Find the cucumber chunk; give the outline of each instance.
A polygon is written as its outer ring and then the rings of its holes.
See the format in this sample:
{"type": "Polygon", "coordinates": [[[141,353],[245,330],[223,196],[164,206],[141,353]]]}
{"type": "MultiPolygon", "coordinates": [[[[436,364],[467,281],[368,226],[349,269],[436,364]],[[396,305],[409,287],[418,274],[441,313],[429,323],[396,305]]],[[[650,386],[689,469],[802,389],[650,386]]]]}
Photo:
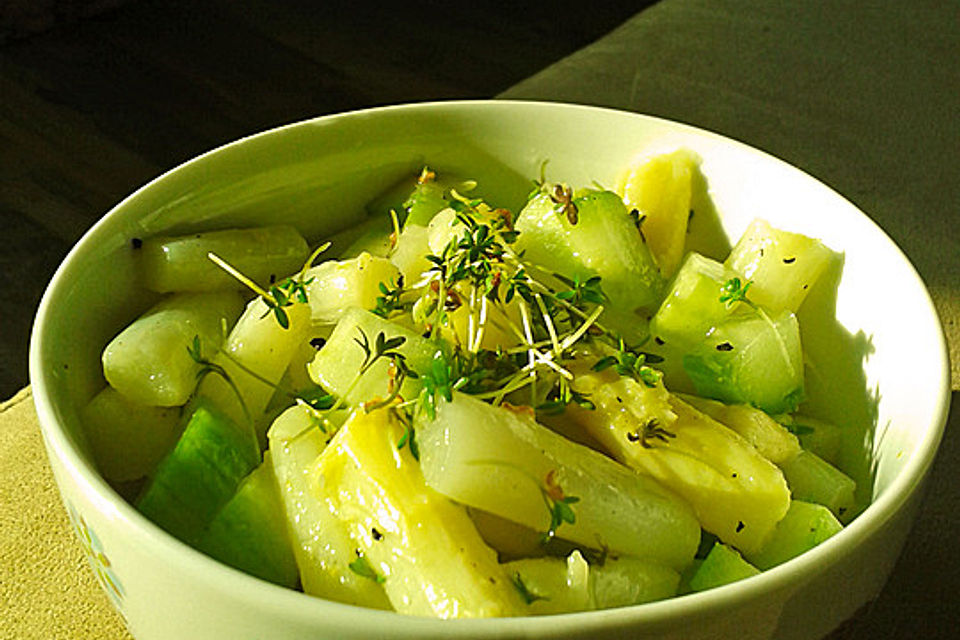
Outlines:
{"type": "Polygon", "coordinates": [[[804,415],[795,414],[791,416],[784,416],[779,418],[785,426],[789,430],[797,436],[803,448],[814,453],[831,464],[837,466],[843,438],[843,430],[840,426],[804,415]]]}
{"type": "Polygon", "coordinates": [[[752,309],[731,316],[717,326],[713,332],[696,347],[683,357],[683,366],[699,395],[732,404],[750,404],[772,414],[787,413],[794,410],[803,398],[804,380],[803,362],[798,323],[793,313],[784,311],[771,315],[761,308],[756,310],[752,309]]]}
{"type": "MultiPolygon", "coordinates": [[[[365,338],[372,349],[379,334],[383,334],[386,340],[401,337],[405,340],[395,351],[403,355],[408,366],[416,373],[421,374],[431,371],[434,354],[441,348],[438,343],[423,337],[418,333],[359,308],[353,308],[346,311],[327,341],[307,367],[312,379],[330,393],[341,397],[352,406],[376,399],[384,399],[388,397],[392,383],[389,372],[391,365],[387,358],[379,358],[363,375],[358,377],[366,356],[361,343],[365,338]]],[[[418,378],[406,377],[399,392],[405,398],[415,398],[423,384],[418,378]]]]}
{"type": "Polygon", "coordinates": [[[388,257],[392,246],[391,235],[394,231],[393,220],[388,216],[371,216],[355,227],[350,228],[339,233],[329,239],[334,254],[345,260],[355,258],[365,253],[378,257],[388,257]]]}
{"type": "Polygon", "coordinates": [[[217,374],[206,375],[198,386],[195,397],[206,398],[232,418],[236,423],[256,432],[259,444],[265,447],[266,441],[265,431],[269,424],[264,414],[291,362],[311,333],[311,311],[308,304],[297,302],[284,308],[289,327],[282,326],[263,299],[258,297],[251,301],[231,332],[222,348],[215,354],[203,353],[227,375],[227,379],[217,374]]]}
{"type": "Polygon", "coordinates": [[[402,206],[406,214],[405,223],[426,226],[436,213],[450,206],[447,197],[451,188],[456,189],[464,196],[469,190],[470,185],[455,178],[446,177],[441,179],[418,180],[416,185],[404,202],[402,206]]]}
{"type": "Polygon", "coordinates": [[[429,245],[429,234],[427,226],[412,224],[407,223],[403,228],[392,251],[389,256],[390,260],[401,272],[405,283],[412,285],[419,281],[423,273],[434,265],[425,257],[431,253],[429,245]]]}
{"type": "Polygon", "coordinates": [[[418,175],[407,177],[371,201],[366,208],[370,215],[390,219],[391,211],[395,212],[400,223],[425,226],[436,213],[450,205],[448,199],[451,188],[466,196],[477,184],[473,182],[464,180],[446,172],[437,173],[426,166],[418,175]]]}
{"type": "Polygon", "coordinates": [[[401,273],[386,257],[379,257],[363,252],[356,257],[341,261],[329,260],[307,270],[305,276],[308,298],[311,309],[312,323],[321,325],[335,324],[348,308],[355,307],[373,309],[376,305],[377,297],[381,295],[379,287],[380,283],[396,283],[401,273]]]}
{"type": "Polygon", "coordinates": [[[579,551],[575,551],[565,558],[551,557],[521,559],[504,564],[503,568],[526,603],[527,614],[534,615],[544,615],[591,610],[596,608],[591,590],[590,567],[579,551]]]}
{"type": "Polygon", "coordinates": [[[242,297],[236,292],[215,293],[186,293],[169,296],[150,309],[121,331],[105,348],[102,357],[104,376],[111,385],[132,401],[144,405],[173,407],[185,404],[195,389],[200,366],[190,355],[194,337],[199,337],[202,353],[213,354],[223,342],[225,330],[235,323],[243,307],[242,297]]]}
{"type": "Polygon", "coordinates": [[[143,240],[137,254],[143,282],[146,287],[157,292],[234,290],[242,290],[244,285],[227,273],[208,258],[208,253],[214,253],[254,281],[259,283],[272,282],[300,269],[309,254],[308,244],[293,226],[275,226],[215,231],[172,237],[161,236],[143,240]]]}
{"type": "Polygon", "coordinates": [[[98,468],[108,480],[118,483],[140,479],[152,473],[161,459],[169,452],[176,443],[179,435],[181,412],[179,407],[170,408],[139,405],[132,402],[111,387],[107,387],[100,392],[82,409],[81,419],[98,468]]]}
{"type": "Polygon", "coordinates": [[[621,556],[616,558],[609,558],[601,565],[591,567],[592,591],[596,609],[602,609],[625,606],[666,599],[677,594],[681,575],[673,569],[642,559],[629,556],[621,556]]]}
{"type": "Polygon", "coordinates": [[[832,252],[819,241],[806,236],[777,229],[764,220],[756,219],[750,225],[733,248],[725,263],[727,267],[739,273],[751,283],[750,296],[756,303],[777,311],[785,309],[794,312],[800,307],[808,292],[832,259],[832,252]]]}
{"type": "Polygon", "coordinates": [[[812,452],[803,450],[791,460],[780,464],[792,493],[793,499],[819,504],[827,507],[841,522],[849,520],[854,514],[856,506],[855,494],[856,490],[856,482],[844,473],[812,452]]]}
{"type": "Polygon", "coordinates": [[[539,615],[614,608],[661,600],[676,595],[681,575],[673,569],[631,556],[608,557],[601,564],[589,565],[579,551],[575,550],[565,558],[554,557],[530,558],[510,562],[503,565],[528,604],[528,614],[539,615]]]}
{"type": "Polygon", "coordinates": [[[675,350],[685,351],[700,343],[712,329],[733,313],[735,307],[740,305],[729,306],[721,300],[723,284],[738,274],[720,263],[696,253],[690,253],[686,257],[672,281],[667,293],[650,323],[650,332],[657,340],[657,344],[664,344],[675,350]]]}
{"type": "Polygon", "coordinates": [[[691,591],[702,591],[727,584],[759,574],[760,570],[745,560],[736,549],[717,541],[690,579],[689,584],[691,591]]]}
{"type": "Polygon", "coordinates": [[[610,191],[588,191],[572,201],[577,210],[575,219],[565,215],[550,194],[542,193],[534,197],[520,213],[516,222],[516,230],[520,232],[514,249],[525,252],[527,260],[547,270],[583,282],[594,276],[601,276],[601,287],[610,300],[610,305],[602,320],[624,336],[632,345],[647,337],[646,321],[658,305],[664,286],[663,279],[651,254],[619,196],[610,191]]]}
{"type": "Polygon", "coordinates": [[[785,516],[778,524],[774,533],[763,547],[756,551],[743,551],[744,557],[761,570],[766,570],[789,560],[813,548],[842,530],[843,526],[826,506],[797,500],[793,500],[785,516]]]}
{"type": "Polygon", "coordinates": [[[231,499],[242,479],[260,464],[260,453],[252,432],[239,426],[223,412],[210,403],[201,401],[197,405],[175,447],[159,464],[155,474],[144,488],[135,505],[142,514],[173,535],[190,544],[195,544],[203,531],[223,505],[231,499]]]}
{"type": "Polygon", "coordinates": [[[272,466],[267,456],[265,461],[242,481],[233,497],[221,508],[200,538],[198,548],[217,560],[259,578],[290,588],[295,588],[300,581],[286,528],[285,516],[272,466]]]}

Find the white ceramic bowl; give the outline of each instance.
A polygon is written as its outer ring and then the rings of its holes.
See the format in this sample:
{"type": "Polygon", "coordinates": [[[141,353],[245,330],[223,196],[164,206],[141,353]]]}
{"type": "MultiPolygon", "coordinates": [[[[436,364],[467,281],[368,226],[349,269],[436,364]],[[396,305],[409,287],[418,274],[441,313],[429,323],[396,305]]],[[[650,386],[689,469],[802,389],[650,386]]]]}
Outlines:
{"type": "Polygon", "coordinates": [[[773,157],[720,136],[670,121],[610,110],[558,104],[477,101],[398,106],[330,116],[287,126],[229,144],[168,172],[124,200],[83,237],[58,270],[43,299],[36,320],[30,354],[31,383],[50,460],[65,505],[76,527],[87,533],[85,546],[96,574],[136,638],[143,640],[422,638],[819,638],[878,594],[909,531],[945,422],[949,397],[949,371],[942,329],[924,286],[905,256],[869,218],[828,187],[773,157]],[[638,150],[683,145],[698,151],[724,231],[735,240],[754,216],[763,216],[776,226],[816,236],[846,257],[835,300],[828,289],[819,302],[831,317],[822,317],[807,350],[821,358],[823,377],[816,393],[820,413],[864,426],[869,456],[863,458],[872,504],[842,532],[810,552],[761,575],[710,591],[635,607],[543,618],[442,621],[412,618],[336,604],[270,585],[214,562],[164,533],[122,500],[99,475],[86,448],[77,412],[102,382],[98,354],[112,334],[144,308],[149,299],[136,290],[129,242],[152,233],[284,220],[292,222],[313,240],[349,222],[367,201],[401,174],[425,162],[466,175],[483,175],[490,157],[529,178],[538,177],[542,161],[549,160],[547,177],[576,185],[609,184],[638,150]]]}

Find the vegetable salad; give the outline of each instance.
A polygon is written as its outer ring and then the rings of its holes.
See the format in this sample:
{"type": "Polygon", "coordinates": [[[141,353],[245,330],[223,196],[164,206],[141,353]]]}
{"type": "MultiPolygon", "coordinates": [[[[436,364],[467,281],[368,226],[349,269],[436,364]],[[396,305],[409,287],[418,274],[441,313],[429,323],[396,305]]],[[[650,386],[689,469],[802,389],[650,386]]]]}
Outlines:
{"type": "Polygon", "coordinates": [[[472,181],[426,168],[381,198],[365,223],[312,248],[296,229],[281,225],[133,241],[144,287],[163,294],[159,302],[118,334],[102,352],[105,387],[82,412],[100,470],[146,517],[186,543],[254,576],[322,598],[406,614],[444,618],[536,615],[626,606],[703,590],[749,577],[802,553],[838,532],[856,513],[855,482],[835,466],[838,427],[802,416],[804,360],[796,312],[835,254],[818,241],[755,220],[722,261],[691,249],[688,241],[700,165],[696,153],[682,149],[632,163],[610,189],[536,180],[526,204],[511,210],[478,195],[472,181]]]}

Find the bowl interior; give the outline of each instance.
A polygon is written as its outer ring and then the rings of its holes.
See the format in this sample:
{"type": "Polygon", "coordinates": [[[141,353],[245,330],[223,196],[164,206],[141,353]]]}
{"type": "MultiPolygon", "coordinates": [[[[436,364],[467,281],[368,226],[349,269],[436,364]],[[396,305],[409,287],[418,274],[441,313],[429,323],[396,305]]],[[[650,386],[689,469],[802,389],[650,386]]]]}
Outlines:
{"type": "Polygon", "coordinates": [[[400,106],[332,116],[295,124],[235,142],[196,159],[160,177],[119,204],[82,239],[56,274],[38,313],[31,351],[31,378],[46,437],[107,502],[120,500],[96,475],[77,418],[77,409],[103,385],[99,354],[110,338],[154,299],[137,289],[131,240],[163,232],[180,232],[283,221],[294,224],[314,243],[364,217],[364,204],[399,179],[426,164],[495,185],[509,206],[517,207],[545,163],[546,178],[578,186],[614,184],[617,174],[638,152],[687,146],[701,155],[706,192],[719,220],[712,243],[735,240],[754,217],[765,217],[775,226],[816,236],[838,253],[837,270],[812,292],[801,313],[805,348],[815,367],[806,412],[849,426],[843,459],[874,504],[856,524],[865,530],[885,497],[891,506],[929,466],[945,419],[948,378],[942,332],[926,290],[906,258],[870,219],[828,187],[771,156],[718,135],[659,119],[603,109],[543,103],[461,102],[400,106]]]}

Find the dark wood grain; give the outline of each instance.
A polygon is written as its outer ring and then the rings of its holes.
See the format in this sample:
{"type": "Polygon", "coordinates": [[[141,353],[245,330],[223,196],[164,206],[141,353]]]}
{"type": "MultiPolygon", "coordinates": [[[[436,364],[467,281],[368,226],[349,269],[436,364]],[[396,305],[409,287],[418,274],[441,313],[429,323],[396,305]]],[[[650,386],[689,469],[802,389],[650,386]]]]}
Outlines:
{"type": "Polygon", "coordinates": [[[84,3],[42,2],[31,15],[0,12],[0,220],[5,236],[0,258],[0,399],[27,383],[27,349],[30,323],[44,287],[69,247],[116,202],[151,178],[208,149],[253,132],[323,114],[399,102],[490,97],[607,33],[651,2],[541,3],[471,2],[335,3],[300,0],[140,0],[84,3]]]}

